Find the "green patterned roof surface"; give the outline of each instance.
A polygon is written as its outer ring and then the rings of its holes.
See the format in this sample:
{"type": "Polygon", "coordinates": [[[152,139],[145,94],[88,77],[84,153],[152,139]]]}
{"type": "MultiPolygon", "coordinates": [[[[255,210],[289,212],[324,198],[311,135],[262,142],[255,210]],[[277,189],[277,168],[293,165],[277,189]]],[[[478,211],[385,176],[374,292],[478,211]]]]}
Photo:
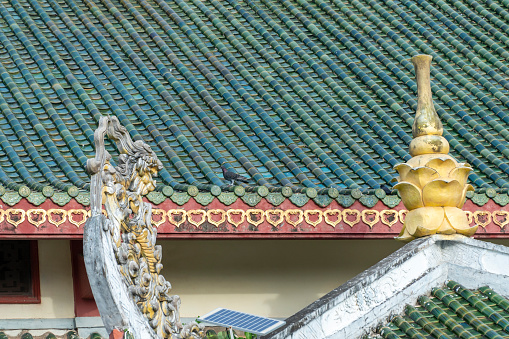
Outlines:
{"type": "Polygon", "coordinates": [[[246,190],[258,192],[263,185],[271,191],[329,194],[331,198],[354,189],[371,192],[395,177],[393,166],[410,158],[408,153],[416,99],[411,56],[424,53],[433,55],[432,88],[437,109],[454,157],[475,167],[470,179],[478,191],[508,191],[509,126],[509,0],[398,0],[277,0],[173,0],[3,0],[0,5],[0,180],[5,189],[17,191],[22,198],[36,191],[47,197],[61,190],[73,197],[88,189],[89,178],[83,166],[94,155],[93,137],[100,115],[116,115],[135,140],[142,139],[150,143],[165,166],[159,175],[159,188],[168,197],[175,191],[185,191],[194,197],[199,190],[217,195],[222,191],[234,191],[222,179],[220,165],[254,180],[246,190]]]}
{"type": "Polygon", "coordinates": [[[407,305],[403,315],[394,316],[390,322],[379,329],[377,338],[393,339],[404,338],[426,339],[431,338],[445,339],[450,338],[462,338],[466,339],[479,338],[496,338],[501,339],[509,337],[509,300],[499,295],[488,287],[483,287],[478,290],[470,291],[454,281],[450,281],[445,288],[436,288],[432,290],[431,296],[421,296],[418,300],[419,305],[415,306],[407,305]]]}

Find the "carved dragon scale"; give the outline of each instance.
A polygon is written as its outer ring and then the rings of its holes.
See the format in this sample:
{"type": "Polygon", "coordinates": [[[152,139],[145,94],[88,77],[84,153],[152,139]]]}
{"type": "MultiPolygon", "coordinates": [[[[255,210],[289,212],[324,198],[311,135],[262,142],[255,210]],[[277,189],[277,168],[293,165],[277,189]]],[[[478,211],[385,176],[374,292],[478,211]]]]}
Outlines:
{"type": "Polygon", "coordinates": [[[179,313],[180,299],[177,295],[170,295],[171,285],[160,273],[162,268],[161,260],[162,254],[161,246],[156,245],[157,230],[152,224],[152,205],[141,200],[143,196],[156,188],[154,178],[162,168],[162,164],[148,145],[141,140],[133,142],[126,128],[121,125],[116,117],[102,117],[94,136],[96,156],[87,162],[87,170],[91,175],[91,217],[85,226],[84,247],[86,266],[94,295],[107,330],[111,331],[115,328],[132,332],[136,338],[146,336],[144,331],[152,329],[151,337],[156,338],[187,339],[204,337],[203,327],[193,322],[185,326],[181,325],[179,313]],[[119,151],[117,166],[110,164],[111,156],[105,148],[105,135],[114,141],[119,151]],[[123,283],[118,292],[114,279],[115,273],[123,283]],[[115,258],[109,261],[99,257],[100,249],[104,249],[104,255],[115,258]],[[132,302],[140,312],[129,311],[132,302]],[[108,217],[102,215],[103,203],[108,217]],[[122,296],[127,296],[130,301],[122,301],[122,296]],[[110,264],[117,267],[106,267],[110,264]]]}

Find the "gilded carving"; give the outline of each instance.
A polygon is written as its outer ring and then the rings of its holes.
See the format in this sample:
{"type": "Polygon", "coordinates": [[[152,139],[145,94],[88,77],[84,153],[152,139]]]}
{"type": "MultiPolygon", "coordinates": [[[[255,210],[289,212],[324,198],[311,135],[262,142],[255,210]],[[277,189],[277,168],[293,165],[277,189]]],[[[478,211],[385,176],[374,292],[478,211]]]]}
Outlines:
{"type": "Polygon", "coordinates": [[[492,219],[491,213],[487,211],[476,211],[473,213],[473,217],[476,225],[480,226],[484,228],[491,223],[492,219]]]}
{"type": "Polygon", "coordinates": [[[201,226],[206,220],[207,214],[207,212],[203,210],[191,210],[187,211],[188,222],[193,225],[197,228],[201,226]],[[196,216],[200,218],[196,220],[194,217],[196,216]]]}
{"type": "MultiPolygon", "coordinates": [[[[380,222],[390,228],[399,222],[404,223],[408,210],[357,210],[353,209],[309,210],[302,211],[294,209],[286,212],[280,209],[269,210],[253,209],[244,210],[240,209],[233,209],[191,210],[187,212],[183,209],[171,209],[167,211],[160,209],[152,209],[151,221],[153,226],[158,227],[166,223],[179,227],[188,221],[197,228],[207,221],[217,227],[226,221],[237,228],[247,222],[257,227],[265,221],[275,227],[279,227],[285,220],[294,227],[305,221],[309,226],[316,227],[323,223],[335,228],[342,220],[352,228],[361,222],[371,227],[380,222]]],[[[10,209],[4,210],[0,209],[0,223],[6,219],[11,224],[16,226],[26,220],[37,228],[46,221],[58,228],[67,221],[79,229],[91,215],[91,210],[75,209],[66,210],[62,209],[30,209],[26,210],[20,209],[10,209]],[[13,218],[19,214],[20,218],[13,218]]],[[[502,229],[509,224],[509,211],[498,210],[493,212],[485,211],[464,211],[469,224],[475,223],[484,228],[493,223],[502,229]]],[[[106,210],[101,210],[102,215],[108,216],[106,210]]]]}
{"type": "Polygon", "coordinates": [[[166,221],[166,211],[165,211],[162,209],[152,209],[152,223],[157,229],[162,223],[163,225],[166,221]],[[154,218],[154,214],[155,215],[159,216],[159,220],[155,220],[154,218]]]}
{"type": "Polygon", "coordinates": [[[361,218],[361,212],[357,211],[359,210],[346,209],[344,210],[343,211],[343,220],[345,223],[351,227],[352,227],[360,222],[361,218]],[[353,219],[350,219],[351,216],[353,216],[353,219]]]}
{"type": "Polygon", "coordinates": [[[342,218],[342,214],[340,210],[336,209],[331,209],[333,210],[327,210],[323,212],[324,219],[325,223],[326,223],[334,228],[341,222],[342,218]],[[335,220],[333,220],[329,217],[335,217],[335,220]]]}
{"type": "Polygon", "coordinates": [[[174,225],[178,228],[184,223],[186,222],[186,219],[187,215],[185,210],[183,209],[172,209],[167,212],[169,222],[174,225]]]}
{"type": "Polygon", "coordinates": [[[285,213],[285,218],[286,222],[293,226],[294,228],[298,225],[302,223],[304,219],[304,214],[302,210],[298,210],[294,209],[292,210],[286,210],[285,213]],[[297,219],[295,220],[292,219],[293,216],[297,216],[297,219]]]}
{"type": "Polygon", "coordinates": [[[5,211],[4,210],[0,210],[0,222],[1,224],[4,220],[5,215],[5,211]]]}
{"type": "Polygon", "coordinates": [[[6,209],[5,214],[7,222],[14,226],[16,229],[25,219],[25,211],[22,209],[6,209]],[[13,216],[20,216],[18,217],[13,219],[13,216]]]}
{"type": "Polygon", "coordinates": [[[226,221],[226,214],[224,210],[218,209],[212,209],[207,211],[207,218],[208,222],[212,224],[217,227],[218,227],[226,221]],[[219,216],[219,220],[216,220],[213,218],[217,216],[219,216]]]}
{"type": "Polygon", "coordinates": [[[366,224],[371,228],[380,221],[380,219],[379,212],[376,210],[363,210],[361,214],[362,221],[366,224]]]}
{"type": "Polygon", "coordinates": [[[264,220],[264,211],[260,209],[248,209],[245,214],[246,214],[246,218],[248,222],[249,223],[256,227],[258,227],[264,220]]]}
{"type": "Polygon", "coordinates": [[[32,224],[37,227],[38,227],[46,221],[46,211],[43,209],[30,209],[26,211],[27,220],[32,224]],[[38,216],[36,217],[34,219],[34,216],[38,216]]]}
{"type": "Polygon", "coordinates": [[[508,224],[509,224],[509,212],[505,211],[494,211],[492,214],[492,219],[494,223],[502,229],[508,224]]]}
{"type": "Polygon", "coordinates": [[[244,223],[245,219],[245,214],[244,210],[238,209],[230,209],[226,211],[227,217],[228,222],[237,228],[239,226],[244,223]],[[235,216],[239,216],[239,220],[235,221],[235,216]]]}
{"type": "Polygon", "coordinates": [[[69,222],[79,228],[81,225],[85,223],[88,217],[88,215],[87,211],[79,209],[71,209],[67,211],[67,214],[69,222]],[[74,219],[74,215],[79,215],[77,214],[81,215],[81,219],[80,220],[76,220],[74,219]]]}
{"type": "Polygon", "coordinates": [[[284,221],[284,211],[280,209],[275,209],[273,210],[267,210],[265,211],[265,215],[267,222],[271,224],[272,226],[277,227],[284,221]]]}
{"type": "Polygon", "coordinates": [[[397,211],[393,210],[384,210],[380,211],[380,219],[383,224],[388,226],[390,228],[395,224],[397,223],[399,219],[399,215],[397,211]]]}
{"type": "Polygon", "coordinates": [[[477,226],[470,227],[465,213],[462,209],[468,191],[473,191],[473,187],[467,183],[468,175],[472,169],[467,163],[459,163],[449,155],[449,142],[442,136],[443,130],[442,124],[434,108],[431,95],[430,78],[430,71],[431,55],[418,55],[411,58],[415,68],[418,93],[418,100],[415,118],[412,130],[413,138],[409,146],[412,157],[408,162],[396,165],[395,169],[399,172],[398,184],[393,187],[399,191],[404,205],[409,211],[404,220],[404,226],[400,234],[396,239],[404,241],[410,241],[416,238],[438,233],[445,234],[452,234],[456,233],[470,236],[475,233],[477,226]]]}
{"type": "Polygon", "coordinates": [[[408,212],[408,210],[407,210],[401,209],[403,210],[399,210],[398,213],[400,222],[403,223],[405,222],[405,219],[408,212]]]}
{"type": "Polygon", "coordinates": [[[469,225],[472,224],[473,220],[473,212],[469,211],[465,211],[465,215],[466,214],[469,225]]]}
{"type": "Polygon", "coordinates": [[[66,221],[67,217],[67,211],[62,209],[48,209],[47,212],[48,221],[52,224],[58,227],[66,221]],[[60,215],[60,217],[55,219],[55,215],[60,215]]]}
{"type": "MultiPolygon", "coordinates": [[[[152,213],[157,214],[164,218],[165,212],[161,210],[153,211],[151,204],[143,201],[142,197],[153,191],[156,186],[154,178],[158,171],[162,169],[162,164],[150,147],[141,140],[133,142],[126,128],[120,125],[116,117],[102,117],[94,136],[96,151],[96,157],[87,161],[87,171],[92,174],[91,187],[91,208],[93,217],[100,215],[102,203],[105,207],[108,221],[105,225],[116,257],[118,268],[131,299],[141,312],[150,326],[158,337],[171,339],[204,338],[203,327],[191,322],[185,326],[181,325],[179,312],[180,298],[175,295],[170,295],[171,285],[160,273],[163,267],[161,263],[162,253],[161,246],[156,245],[157,230],[152,219],[152,213]],[[114,167],[110,162],[111,157],[104,147],[104,139],[106,135],[115,143],[120,154],[114,167]]],[[[205,211],[188,211],[188,221],[197,226],[205,221],[205,211]],[[200,222],[195,224],[193,217],[194,213],[201,216],[200,222]]],[[[174,222],[173,215],[169,214],[170,222],[174,222]]]]}
{"type": "Polygon", "coordinates": [[[304,216],[306,223],[316,228],[323,220],[323,218],[322,211],[318,210],[307,210],[305,211],[304,212],[304,216]],[[311,219],[315,217],[316,215],[316,220],[313,220],[311,219]]]}

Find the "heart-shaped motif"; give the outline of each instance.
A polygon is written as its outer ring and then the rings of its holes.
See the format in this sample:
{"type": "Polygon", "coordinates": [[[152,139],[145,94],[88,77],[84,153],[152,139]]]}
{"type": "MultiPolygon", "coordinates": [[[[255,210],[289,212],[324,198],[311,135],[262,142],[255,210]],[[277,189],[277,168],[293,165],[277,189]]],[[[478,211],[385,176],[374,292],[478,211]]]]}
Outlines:
{"type": "Polygon", "coordinates": [[[191,210],[187,211],[188,222],[198,228],[200,226],[205,222],[207,213],[203,210],[191,210]],[[193,216],[198,216],[201,218],[197,221],[193,220],[193,216]]]}
{"type": "Polygon", "coordinates": [[[43,209],[30,209],[26,211],[27,218],[30,223],[37,227],[38,227],[46,221],[46,211],[43,209]],[[37,220],[33,217],[38,215],[37,220]]]}
{"type": "Polygon", "coordinates": [[[87,211],[80,209],[71,209],[67,211],[67,215],[70,223],[74,225],[78,228],[83,224],[86,222],[88,215],[87,211]],[[81,215],[81,220],[76,220],[74,219],[74,215],[81,215]]]}
{"type": "Polygon", "coordinates": [[[316,228],[316,226],[320,224],[322,221],[323,220],[322,211],[318,210],[308,210],[304,211],[304,217],[307,223],[312,226],[316,228]],[[313,221],[311,220],[311,216],[317,216],[317,220],[313,221]]]}
{"type": "Polygon", "coordinates": [[[408,210],[404,210],[404,209],[398,212],[400,222],[403,224],[404,224],[406,215],[408,212],[408,210]]]}
{"type": "Polygon", "coordinates": [[[362,220],[365,224],[366,224],[371,228],[380,221],[379,212],[376,210],[363,210],[361,214],[362,220]]]}
{"type": "Polygon", "coordinates": [[[264,220],[264,211],[260,209],[248,209],[246,212],[246,218],[249,223],[256,227],[258,227],[264,220]]]}
{"type": "Polygon", "coordinates": [[[399,219],[399,215],[397,211],[393,210],[384,210],[380,211],[380,218],[382,223],[386,225],[390,228],[395,224],[397,223],[399,219]]]}
{"type": "Polygon", "coordinates": [[[6,220],[16,228],[20,224],[25,220],[25,211],[21,209],[8,209],[5,211],[6,219],[6,220]],[[15,216],[13,215],[18,216],[19,214],[19,218],[17,218],[17,220],[12,219],[12,216],[15,216]]]}
{"type": "Polygon", "coordinates": [[[484,228],[491,223],[492,219],[491,217],[491,213],[490,213],[486,211],[475,211],[473,214],[474,220],[476,225],[480,226],[484,228]],[[481,220],[484,219],[484,221],[481,220]]]}
{"type": "Polygon", "coordinates": [[[178,228],[184,223],[186,222],[186,216],[187,218],[186,211],[183,209],[170,209],[172,210],[168,210],[167,214],[169,222],[174,225],[178,228]],[[176,216],[179,219],[175,219],[176,216]]]}
{"type": "Polygon", "coordinates": [[[218,209],[212,209],[207,211],[207,216],[208,222],[212,224],[217,227],[226,221],[226,214],[224,210],[218,209]],[[220,219],[219,220],[215,220],[214,221],[213,216],[220,215],[220,219]]]}
{"type": "Polygon", "coordinates": [[[326,223],[334,228],[341,222],[342,218],[342,214],[340,210],[336,209],[331,209],[333,210],[327,210],[323,212],[324,220],[326,223]],[[336,220],[334,221],[330,219],[331,215],[332,217],[336,217],[336,220]]]}
{"type": "Polygon", "coordinates": [[[48,209],[47,212],[48,221],[52,224],[58,227],[67,220],[67,211],[62,209],[48,209]],[[54,219],[54,215],[57,215],[55,214],[61,215],[60,220],[58,220],[54,219]]]}
{"type": "Polygon", "coordinates": [[[277,227],[283,222],[284,218],[284,212],[280,209],[275,209],[273,210],[267,210],[265,211],[265,215],[266,219],[272,226],[277,227]]]}
{"type": "Polygon", "coordinates": [[[467,217],[469,225],[470,224],[472,224],[473,220],[473,213],[470,211],[464,211],[467,217]]]}
{"type": "Polygon", "coordinates": [[[295,227],[303,222],[303,212],[300,210],[287,210],[285,213],[285,218],[286,222],[287,222],[295,228],[295,227]],[[292,216],[295,216],[296,214],[297,218],[294,222],[294,220],[292,220],[292,216]]]}
{"type": "Polygon", "coordinates": [[[166,212],[162,209],[152,209],[152,215],[151,220],[153,225],[157,228],[162,224],[166,222],[166,212]],[[154,215],[156,215],[160,216],[160,219],[158,220],[154,220],[154,215]]]}
{"type": "Polygon", "coordinates": [[[228,222],[237,228],[240,225],[245,221],[245,214],[244,210],[238,209],[231,209],[226,212],[228,222]],[[240,219],[237,221],[234,220],[234,216],[240,216],[240,219]]]}
{"type": "Polygon", "coordinates": [[[360,222],[361,217],[361,213],[357,210],[356,210],[347,209],[343,210],[343,221],[352,228],[353,228],[353,226],[360,222]],[[353,219],[348,219],[353,216],[355,218],[353,219]]]}
{"type": "Polygon", "coordinates": [[[509,224],[509,212],[505,211],[494,211],[492,216],[493,222],[497,225],[502,229],[508,224],[509,224]]]}

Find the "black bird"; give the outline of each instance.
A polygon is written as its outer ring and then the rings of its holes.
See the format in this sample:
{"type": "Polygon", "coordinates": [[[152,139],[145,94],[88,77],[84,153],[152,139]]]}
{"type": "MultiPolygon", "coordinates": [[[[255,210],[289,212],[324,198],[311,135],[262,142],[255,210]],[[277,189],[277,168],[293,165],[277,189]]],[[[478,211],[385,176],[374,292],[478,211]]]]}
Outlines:
{"type": "Polygon", "coordinates": [[[250,179],[233,172],[226,169],[226,167],[222,166],[221,167],[223,174],[224,179],[230,182],[230,185],[234,185],[236,181],[238,182],[247,183],[251,180],[250,179]]]}

